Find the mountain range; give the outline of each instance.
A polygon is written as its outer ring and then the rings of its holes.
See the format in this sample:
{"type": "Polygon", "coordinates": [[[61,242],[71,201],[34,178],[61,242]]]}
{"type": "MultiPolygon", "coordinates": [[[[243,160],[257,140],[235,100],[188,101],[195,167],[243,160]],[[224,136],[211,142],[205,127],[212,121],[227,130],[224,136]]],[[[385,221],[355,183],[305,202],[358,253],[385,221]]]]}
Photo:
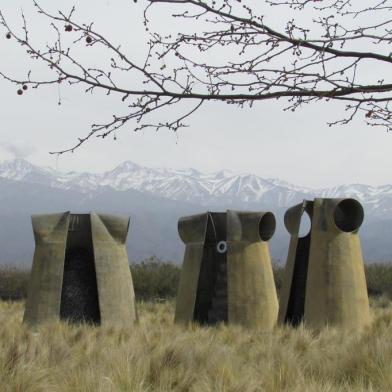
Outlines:
{"type": "Polygon", "coordinates": [[[242,209],[273,211],[277,217],[277,231],[271,242],[271,252],[275,259],[284,261],[288,245],[288,237],[283,224],[283,214],[287,208],[306,199],[317,197],[354,197],[364,205],[366,219],[360,231],[365,259],[373,261],[392,260],[392,235],[389,230],[392,222],[392,185],[374,186],[355,184],[319,189],[295,185],[277,179],[265,178],[249,173],[238,174],[223,170],[213,173],[203,173],[194,169],[174,169],[150,168],[127,161],[109,171],[102,173],[74,172],[63,173],[50,168],[40,167],[22,159],[0,162],[0,218],[3,223],[0,227],[1,262],[30,263],[34,247],[29,215],[36,213],[56,212],[69,210],[75,212],[97,211],[131,215],[131,226],[128,244],[130,259],[135,261],[154,255],[177,262],[181,261],[183,246],[177,236],[177,221],[180,216],[209,210],[242,209]]]}

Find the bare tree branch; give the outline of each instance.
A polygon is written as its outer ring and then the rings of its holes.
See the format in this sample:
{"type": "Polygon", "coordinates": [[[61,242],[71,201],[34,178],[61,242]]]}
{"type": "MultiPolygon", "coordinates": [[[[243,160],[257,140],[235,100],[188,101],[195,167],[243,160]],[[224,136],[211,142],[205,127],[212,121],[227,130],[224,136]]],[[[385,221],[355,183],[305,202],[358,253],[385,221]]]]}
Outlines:
{"type": "Polygon", "coordinates": [[[55,152],[59,154],[75,150],[93,137],[106,138],[128,124],[135,131],[151,128],[157,131],[163,128],[175,131],[187,126],[186,121],[206,102],[221,101],[241,107],[262,101],[283,98],[288,102],[285,110],[295,110],[305,104],[323,100],[344,101],[345,118],[338,120],[330,120],[329,125],[347,124],[361,114],[368,125],[392,129],[392,115],[390,109],[392,90],[391,70],[392,64],[392,0],[368,0],[365,6],[347,0],[266,0],[250,7],[248,0],[145,0],[144,23],[149,34],[146,57],[140,64],[129,56],[119,43],[115,43],[93,28],[93,23],[78,23],[74,6],[68,13],[60,11],[55,15],[48,12],[33,0],[37,13],[46,18],[57,39],[43,47],[36,47],[32,42],[26,19],[22,14],[22,33],[17,33],[7,22],[4,13],[0,9],[0,22],[6,30],[6,36],[25,48],[28,56],[46,66],[54,76],[43,79],[34,78],[31,71],[21,79],[0,71],[4,79],[26,89],[61,83],[83,86],[85,92],[103,91],[109,94],[116,94],[126,106],[126,114],[114,116],[105,124],[93,124],[89,133],[70,148],[55,152]],[[154,30],[154,22],[150,15],[158,6],[160,10],[173,10],[172,19],[193,23],[192,32],[180,31],[166,36],[154,30]],[[293,18],[281,24],[279,28],[273,27],[262,12],[266,3],[272,7],[288,7],[295,13],[293,18]],[[82,45],[105,52],[111,66],[104,68],[95,64],[91,66],[73,50],[82,45]],[[301,14],[310,10],[317,11],[311,22],[301,27],[301,14]],[[152,122],[153,117],[167,118],[169,110],[174,119],[152,122]],[[377,75],[368,72],[377,64],[377,75]],[[126,75],[131,84],[124,83],[122,75],[126,75]],[[66,34],[73,37],[71,44],[65,38],[66,34]]]}

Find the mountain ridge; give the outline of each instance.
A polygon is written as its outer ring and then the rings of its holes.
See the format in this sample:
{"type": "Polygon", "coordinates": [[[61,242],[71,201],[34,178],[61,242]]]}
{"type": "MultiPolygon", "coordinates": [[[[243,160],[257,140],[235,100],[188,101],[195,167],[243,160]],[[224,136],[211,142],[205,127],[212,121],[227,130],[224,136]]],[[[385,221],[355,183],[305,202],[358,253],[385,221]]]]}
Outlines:
{"type": "Polygon", "coordinates": [[[293,185],[276,179],[266,179],[250,174],[236,174],[226,171],[205,174],[194,169],[151,169],[128,161],[110,171],[102,173],[75,172],[61,173],[53,169],[37,167],[22,159],[0,163],[0,262],[31,263],[34,245],[30,218],[30,214],[69,211],[75,213],[93,211],[131,216],[131,225],[127,243],[130,260],[137,261],[156,255],[164,259],[181,262],[184,247],[177,234],[177,220],[182,216],[211,211],[223,211],[228,209],[273,211],[277,220],[276,232],[270,242],[272,258],[283,262],[287,254],[289,237],[282,220],[287,208],[300,202],[305,198],[321,197],[354,196],[364,204],[365,220],[360,230],[364,256],[368,261],[392,260],[392,234],[389,229],[392,225],[392,187],[388,185],[376,187],[361,184],[326,188],[321,191],[293,185]]]}
{"type": "Polygon", "coordinates": [[[265,178],[249,173],[236,174],[225,169],[211,173],[204,173],[196,169],[190,168],[186,169],[150,168],[130,161],[126,161],[118,165],[114,169],[100,173],[78,172],[61,172],[53,169],[40,167],[22,159],[0,162],[0,178],[39,184],[65,190],[77,190],[84,193],[94,192],[103,187],[109,187],[117,191],[122,191],[132,189],[173,200],[179,200],[206,206],[216,207],[222,204],[239,208],[254,208],[258,205],[264,205],[269,208],[274,207],[289,207],[305,198],[324,197],[354,197],[361,201],[372,214],[381,218],[386,214],[392,214],[392,185],[371,186],[364,184],[349,184],[317,189],[294,184],[274,178],[265,178]]]}

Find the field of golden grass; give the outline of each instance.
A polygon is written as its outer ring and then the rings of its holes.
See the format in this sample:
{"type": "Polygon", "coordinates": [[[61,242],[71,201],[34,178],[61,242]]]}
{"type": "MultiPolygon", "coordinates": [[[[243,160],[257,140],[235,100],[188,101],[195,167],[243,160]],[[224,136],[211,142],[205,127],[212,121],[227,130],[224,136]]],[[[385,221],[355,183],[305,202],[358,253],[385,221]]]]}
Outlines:
{"type": "Polygon", "coordinates": [[[367,329],[358,334],[346,333],[329,327],[317,334],[303,328],[277,328],[271,333],[261,333],[232,326],[204,327],[192,326],[188,328],[173,325],[174,303],[168,302],[159,304],[138,303],[140,323],[133,328],[121,329],[70,325],[58,322],[44,325],[37,331],[31,331],[21,324],[24,302],[0,302],[0,391],[87,391],[235,391],[239,392],[262,391],[321,391],[392,391],[392,303],[384,298],[372,302],[373,323],[367,329]]]}

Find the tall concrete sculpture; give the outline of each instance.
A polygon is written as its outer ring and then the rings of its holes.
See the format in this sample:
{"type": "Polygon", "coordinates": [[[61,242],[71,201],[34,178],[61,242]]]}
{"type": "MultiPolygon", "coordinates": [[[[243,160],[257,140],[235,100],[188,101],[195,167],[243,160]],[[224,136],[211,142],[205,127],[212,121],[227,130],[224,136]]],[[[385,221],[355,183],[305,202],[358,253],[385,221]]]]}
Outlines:
{"type": "Polygon", "coordinates": [[[359,328],[367,324],[370,318],[369,311],[369,304],[360,242],[358,230],[362,223],[364,215],[362,205],[354,199],[324,199],[318,198],[313,201],[306,201],[289,209],[285,215],[285,225],[291,236],[283,286],[280,295],[279,323],[286,323],[296,325],[303,321],[308,327],[319,328],[328,324],[353,329],[359,328]],[[311,222],[311,228],[308,234],[302,237],[299,236],[300,221],[304,213],[309,215],[311,222]]]}
{"type": "Polygon", "coordinates": [[[275,216],[269,212],[250,212],[228,211],[224,213],[216,213],[212,212],[181,218],[178,225],[179,235],[186,246],[177,299],[175,318],[175,322],[186,324],[194,321],[202,324],[211,325],[220,322],[226,322],[267,331],[272,329],[277,322],[278,303],[268,245],[268,240],[273,236],[275,229],[275,216]]]}
{"type": "Polygon", "coordinates": [[[100,214],[73,214],[65,213],[31,216],[36,245],[24,317],[24,323],[35,325],[48,320],[63,319],[73,322],[83,322],[106,325],[131,325],[136,319],[136,313],[133,286],[125,244],[130,219],[100,214]]]}

